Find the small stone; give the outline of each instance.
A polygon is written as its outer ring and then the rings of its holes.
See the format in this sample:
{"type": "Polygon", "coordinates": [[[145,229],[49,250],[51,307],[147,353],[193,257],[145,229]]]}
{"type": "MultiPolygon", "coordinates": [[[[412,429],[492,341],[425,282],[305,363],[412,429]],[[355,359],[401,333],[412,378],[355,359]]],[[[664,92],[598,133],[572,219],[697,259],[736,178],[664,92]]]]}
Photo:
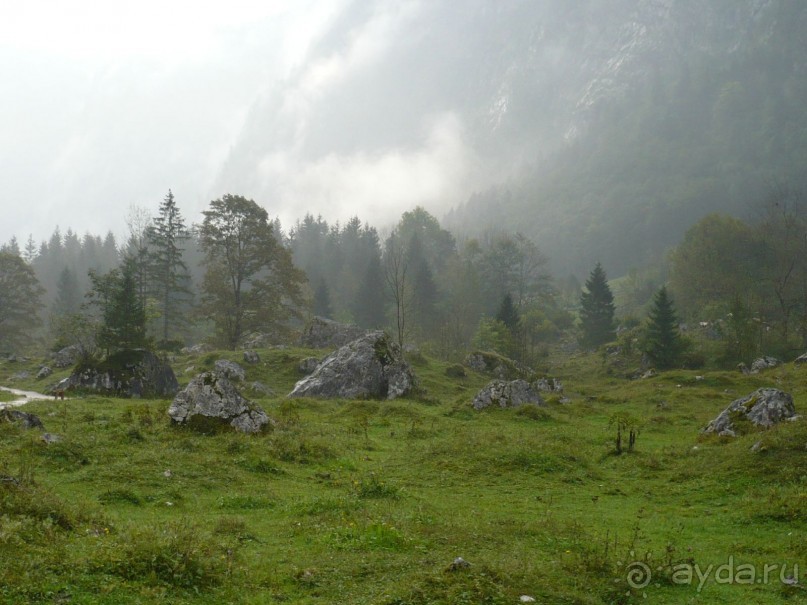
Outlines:
{"type": "Polygon", "coordinates": [[[51,368],[47,366],[42,366],[38,372],[36,376],[37,379],[41,379],[49,377],[53,372],[51,368]]]}
{"type": "Polygon", "coordinates": [[[56,443],[61,442],[63,438],[58,435],[49,433],[45,433],[41,436],[41,440],[47,444],[52,444],[56,443]]]}
{"type": "Polygon", "coordinates": [[[252,364],[256,364],[260,362],[260,358],[257,352],[253,350],[245,350],[243,354],[243,358],[246,363],[252,364]]]}
{"type": "Polygon", "coordinates": [[[173,475],[172,471],[169,469],[168,469],[164,471],[163,475],[167,478],[171,478],[173,475]]]}
{"type": "Polygon", "coordinates": [[[468,569],[472,565],[461,557],[457,557],[449,566],[448,571],[457,571],[463,569],[468,569]]]}
{"type": "Polygon", "coordinates": [[[534,597],[527,595],[520,595],[519,599],[521,603],[533,603],[537,601],[534,597]]]}
{"type": "Polygon", "coordinates": [[[762,441],[756,441],[758,442],[754,443],[750,449],[753,452],[757,452],[764,451],[764,446],[762,445],[762,441]]]}

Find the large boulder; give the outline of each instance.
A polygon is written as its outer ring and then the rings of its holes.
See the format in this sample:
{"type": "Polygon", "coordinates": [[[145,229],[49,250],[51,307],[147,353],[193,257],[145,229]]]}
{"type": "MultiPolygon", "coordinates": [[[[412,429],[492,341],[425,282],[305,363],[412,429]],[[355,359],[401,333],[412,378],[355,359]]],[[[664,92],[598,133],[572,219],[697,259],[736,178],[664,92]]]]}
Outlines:
{"type": "Polygon", "coordinates": [[[403,358],[400,348],[387,334],[381,331],[375,331],[367,334],[343,346],[323,360],[311,375],[298,382],[288,397],[353,398],[369,398],[392,399],[403,396],[411,392],[415,386],[415,377],[410,367],[403,358]]]}
{"type": "Polygon", "coordinates": [[[178,391],[179,387],[176,377],[171,367],[150,351],[140,349],[120,351],[101,362],[85,364],[79,367],[67,378],[61,381],[54,387],[55,391],[77,390],[121,397],[159,397],[172,396],[178,391]]]}
{"type": "Polygon", "coordinates": [[[492,381],[482,388],[475,397],[472,404],[477,411],[492,406],[504,408],[515,407],[526,404],[544,405],[544,401],[536,388],[525,380],[519,379],[514,381],[496,380],[492,381]]]}
{"type": "Polygon", "coordinates": [[[782,421],[797,418],[792,396],[776,388],[761,388],[746,396],[735,400],[719,415],[704,428],[702,432],[728,436],[735,436],[738,430],[737,423],[747,421],[756,426],[766,428],[782,421]]]}
{"type": "Polygon", "coordinates": [[[228,425],[241,432],[248,433],[259,432],[271,422],[265,411],[242,396],[228,378],[216,372],[205,372],[193,378],[186,388],[177,394],[168,410],[168,414],[175,423],[187,425],[198,430],[209,432],[228,425]]]}
{"type": "Polygon", "coordinates": [[[52,365],[57,368],[62,369],[70,367],[77,363],[81,356],[81,348],[77,345],[71,345],[61,349],[57,352],[51,354],[52,361],[52,365]]]}
{"type": "Polygon", "coordinates": [[[320,349],[325,348],[336,348],[341,347],[363,336],[367,332],[360,327],[350,324],[344,324],[328,319],[316,316],[312,319],[303,331],[301,338],[301,346],[320,349]]]}
{"type": "Polygon", "coordinates": [[[537,382],[530,383],[522,379],[514,380],[495,380],[490,382],[477,393],[472,404],[475,409],[480,410],[491,406],[495,406],[503,408],[516,407],[527,404],[540,405],[546,405],[541,395],[540,386],[537,382]]]}

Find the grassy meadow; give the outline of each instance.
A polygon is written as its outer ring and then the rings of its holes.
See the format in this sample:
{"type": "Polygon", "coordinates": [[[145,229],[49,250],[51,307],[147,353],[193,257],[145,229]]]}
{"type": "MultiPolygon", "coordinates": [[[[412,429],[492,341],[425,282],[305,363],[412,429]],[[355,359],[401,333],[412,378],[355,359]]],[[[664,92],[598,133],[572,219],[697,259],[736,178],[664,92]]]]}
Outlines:
{"type": "MultiPolygon", "coordinates": [[[[21,409],[39,415],[48,432],[62,437],[58,443],[45,444],[39,432],[0,422],[0,603],[97,604],[176,603],[200,604],[327,603],[405,605],[519,603],[524,595],[546,604],[665,603],[766,604],[807,603],[807,421],[792,422],[732,439],[700,436],[698,431],[732,400],[762,386],[776,386],[793,394],[799,414],[807,412],[807,369],[787,364],[753,377],[737,373],[674,371],[634,382],[606,374],[600,355],[578,356],[553,363],[549,372],[564,382],[570,404],[550,396],[547,406],[477,412],[469,406],[474,395],[490,378],[470,371],[466,377],[453,376],[448,364],[418,355],[412,362],[424,391],[417,399],[390,401],[284,399],[299,376],[299,359],[324,353],[300,349],[265,349],[259,365],[244,364],[248,382],[261,381],[277,395],[260,397],[241,389],[277,422],[272,430],[255,437],[226,432],[208,435],[172,426],[165,412],[171,402],[90,397],[29,403],[21,409]],[[639,431],[634,452],[615,455],[616,417],[639,431]],[[800,586],[788,586],[779,579],[792,575],[797,564],[800,586]],[[451,565],[460,556],[471,566],[451,565]]],[[[10,378],[25,369],[35,376],[39,360],[0,363],[0,385],[44,391],[67,371],[43,380],[10,378]]],[[[239,353],[225,352],[173,359],[181,384],[222,357],[241,362],[239,353]]]]}

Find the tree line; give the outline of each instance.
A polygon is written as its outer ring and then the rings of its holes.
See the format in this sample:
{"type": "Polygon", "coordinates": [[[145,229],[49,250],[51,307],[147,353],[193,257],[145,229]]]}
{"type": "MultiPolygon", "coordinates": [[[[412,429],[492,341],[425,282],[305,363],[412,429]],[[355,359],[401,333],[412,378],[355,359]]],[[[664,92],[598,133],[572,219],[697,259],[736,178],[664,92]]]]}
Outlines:
{"type": "Polygon", "coordinates": [[[232,350],[256,335],[268,343],[284,343],[311,313],[372,329],[388,329],[402,345],[410,342],[444,359],[457,359],[470,349],[490,350],[533,364],[555,343],[575,341],[589,351],[614,342],[643,353],[646,362],[658,367],[745,362],[762,353],[788,354],[807,346],[807,216],[802,195],[780,188],[762,205],[757,221],[745,222],[724,215],[710,215],[694,225],[670,255],[662,288],[634,273],[609,283],[603,266],[596,264],[582,289],[572,280],[558,281],[547,272],[547,257],[523,234],[491,231],[479,237],[459,240],[422,207],[407,211],[385,235],[356,217],[332,224],[309,213],[285,231],[257,202],[232,194],[210,202],[200,223],[188,226],[170,190],[154,213],[132,212],[127,220],[128,240],[119,246],[111,232],[105,238],[58,231],[37,246],[30,239],[22,250],[14,238],[0,251],[0,348],[8,352],[25,345],[33,333],[54,349],[73,344],[92,354],[139,346],[173,350],[199,340],[232,350]]]}
{"type": "Polygon", "coordinates": [[[74,344],[91,354],[135,347],[173,349],[204,339],[220,347],[235,348],[257,333],[268,342],[282,342],[311,313],[365,327],[389,329],[402,344],[414,342],[447,359],[470,347],[496,348],[503,353],[525,359],[536,356],[546,339],[557,338],[572,321],[546,268],[547,260],[534,243],[518,233],[491,232],[482,237],[460,242],[421,207],[405,212],[385,237],[357,217],[335,225],[308,214],[285,232],[260,204],[233,194],[211,201],[200,223],[188,226],[170,190],[154,213],[133,208],[127,218],[128,238],[120,245],[110,232],[105,238],[57,230],[37,247],[30,238],[23,251],[15,239],[3,246],[3,276],[18,287],[0,300],[0,310],[15,309],[0,325],[0,346],[7,352],[24,345],[32,334],[54,349],[74,344]]]}

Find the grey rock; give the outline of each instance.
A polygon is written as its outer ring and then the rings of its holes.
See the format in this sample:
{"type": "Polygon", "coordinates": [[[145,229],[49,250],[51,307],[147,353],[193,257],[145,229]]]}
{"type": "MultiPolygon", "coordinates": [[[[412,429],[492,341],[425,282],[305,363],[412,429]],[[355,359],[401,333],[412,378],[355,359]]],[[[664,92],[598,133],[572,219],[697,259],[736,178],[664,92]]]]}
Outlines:
{"type": "Polygon", "coordinates": [[[211,346],[203,343],[199,343],[191,346],[184,347],[179,351],[183,354],[196,356],[211,352],[213,350],[211,346]]]}
{"type": "Polygon", "coordinates": [[[305,328],[301,336],[301,346],[320,349],[325,348],[334,348],[341,347],[363,336],[367,331],[357,326],[350,324],[344,324],[328,319],[320,317],[314,317],[305,328]]]}
{"type": "Polygon", "coordinates": [[[238,364],[228,360],[220,359],[215,362],[215,372],[220,375],[232,381],[241,381],[245,380],[246,376],[245,370],[238,364]]]}
{"type": "Polygon", "coordinates": [[[20,425],[26,429],[32,429],[36,428],[45,429],[39,417],[33,414],[17,410],[7,409],[2,409],[0,412],[0,421],[15,423],[20,425]]]}
{"type": "Polygon", "coordinates": [[[300,361],[298,368],[300,372],[305,375],[310,375],[316,370],[319,365],[320,361],[318,358],[312,357],[308,357],[300,361]]]}
{"type": "Polygon", "coordinates": [[[527,367],[516,361],[491,352],[478,351],[469,354],[463,362],[463,365],[475,371],[493,376],[502,380],[511,380],[519,378],[530,378],[534,373],[527,367]]]}
{"type": "Polygon", "coordinates": [[[248,387],[251,392],[257,395],[264,396],[274,396],[275,394],[273,390],[261,382],[256,381],[249,384],[248,387]]]}
{"type": "Polygon", "coordinates": [[[177,394],[168,410],[168,414],[174,422],[202,429],[206,429],[212,426],[217,427],[228,425],[239,431],[246,433],[257,433],[272,422],[262,409],[242,396],[228,378],[216,372],[205,372],[193,378],[186,388],[177,394]]]}
{"type": "Polygon", "coordinates": [[[415,387],[415,377],[410,367],[403,358],[399,347],[388,335],[381,331],[375,331],[367,334],[341,347],[322,361],[311,375],[299,381],[288,397],[354,398],[372,398],[393,399],[410,393],[415,387]]]}
{"type": "Polygon", "coordinates": [[[100,363],[80,368],[55,386],[54,391],[78,390],[123,397],[155,397],[172,396],[178,391],[179,387],[176,377],[171,367],[158,358],[154,353],[144,350],[130,350],[117,353],[100,363]]]}
{"type": "Polygon", "coordinates": [[[764,356],[753,361],[750,370],[750,374],[756,374],[763,370],[779,366],[782,362],[778,359],[774,357],[768,356],[764,356]]]}
{"type": "Polygon", "coordinates": [[[805,363],[807,363],[807,353],[804,353],[794,360],[794,363],[798,365],[805,363]]]}
{"type": "Polygon", "coordinates": [[[745,417],[756,426],[766,428],[796,416],[793,400],[791,395],[775,388],[761,388],[746,396],[735,400],[722,412],[703,429],[703,433],[715,433],[719,435],[736,436],[736,429],[733,420],[739,416],[745,417]]]}
{"type": "Polygon", "coordinates": [[[751,372],[747,365],[743,362],[740,362],[737,366],[737,370],[744,375],[749,375],[751,372]]]}
{"type": "Polygon", "coordinates": [[[535,381],[531,385],[534,390],[540,393],[563,393],[563,385],[560,380],[549,377],[545,378],[542,378],[535,381]]]}
{"type": "Polygon", "coordinates": [[[258,364],[260,361],[260,357],[256,351],[252,350],[245,350],[243,354],[243,358],[245,363],[254,364],[258,364]]]}
{"type": "Polygon", "coordinates": [[[63,369],[75,365],[81,357],[81,348],[77,345],[71,345],[64,348],[57,352],[52,354],[52,365],[59,369],[63,369]]]}
{"type": "Polygon", "coordinates": [[[12,381],[25,380],[29,378],[30,378],[30,373],[27,371],[22,371],[14,374],[10,377],[11,382],[12,381]]]}
{"type": "Polygon", "coordinates": [[[470,568],[472,565],[461,557],[456,557],[453,562],[449,565],[448,570],[451,571],[456,571],[470,568]]]}
{"type": "Polygon", "coordinates": [[[61,442],[64,439],[60,436],[55,434],[45,433],[40,436],[40,438],[43,442],[47,444],[52,444],[61,442]]]}
{"type": "Polygon", "coordinates": [[[37,379],[41,379],[46,378],[52,375],[53,371],[50,367],[46,366],[42,366],[38,372],[36,376],[37,379]]]}
{"type": "Polygon", "coordinates": [[[266,348],[271,345],[274,340],[270,334],[259,332],[251,332],[243,337],[241,341],[241,346],[245,349],[249,350],[259,348],[266,348]]]}
{"type": "Polygon", "coordinates": [[[472,404],[475,409],[479,410],[494,406],[504,408],[515,407],[526,404],[544,405],[544,401],[539,394],[527,381],[519,379],[514,381],[494,380],[487,384],[475,397],[472,404]]]}

